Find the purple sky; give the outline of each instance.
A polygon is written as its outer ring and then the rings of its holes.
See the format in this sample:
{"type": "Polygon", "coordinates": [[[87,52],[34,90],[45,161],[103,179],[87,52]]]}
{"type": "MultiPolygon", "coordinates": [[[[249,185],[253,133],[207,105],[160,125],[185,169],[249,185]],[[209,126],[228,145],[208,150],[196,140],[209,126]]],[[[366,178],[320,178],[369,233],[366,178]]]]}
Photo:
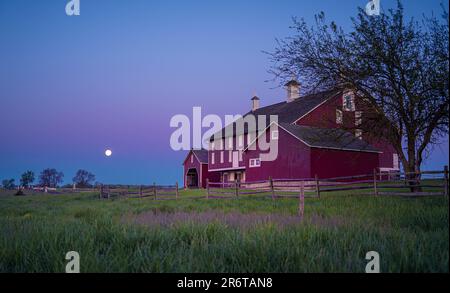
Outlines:
{"type": "MultiPolygon", "coordinates": [[[[274,39],[289,36],[292,15],[312,20],[315,13],[324,11],[329,18],[346,27],[350,24],[350,17],[356,15],[357,7],[366,5],[367,0],[331,1],[224,0],[208,1],[81,0],[81,17],[69,17],[65,15],[65,5],[69,0],[0,0],[0,178],[18,178],[23,171],[29,169],[39,173],[43,168],[52,167],[65,172],[65,183],[69,183],[77,169],[84,168],[97,175],[97,181],[108,183],[141,184],[182,182],[182,161],[186,152],[173,152],[168,142],[173,129],[169,127],[170,118],[177,113],[191,115],[193,106],[202,106],[204,114],[242,114],[250,109],[250,98],[256,92],[260,97],[263,106],[284,100],[284,90],[276,87],[278,83],[264,82],[272,77],[267,73],[270,63],[262,50],[271,51],[275,44],[274,39]],[[113,149],[113,156],[107,159],[103,154],[107,147],[113,149]]],[[[404,3],[407,15],[416,17],[433,12],[440,13],[440,1],[409,0],[404,3]]],[[[439,169],[448,162],[448,141],[435,149],[424,168],[439,169]]],[[[395,6],[395,0],[381,0],[384,9],[395,6]]]]}

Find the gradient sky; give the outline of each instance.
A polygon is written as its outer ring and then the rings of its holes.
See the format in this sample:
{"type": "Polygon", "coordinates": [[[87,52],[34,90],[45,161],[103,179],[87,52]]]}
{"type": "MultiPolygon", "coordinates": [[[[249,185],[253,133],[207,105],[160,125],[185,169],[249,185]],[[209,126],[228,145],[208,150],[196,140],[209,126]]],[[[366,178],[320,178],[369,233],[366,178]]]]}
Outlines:
{"type": "MultiPolygon", "coordinates": [[[[365,6],[368,0],[298,0],[294,1],[264,0],[179,0],[81,0],[81,17],[68,17],[65,13],[66,0],[0,0],[0,179],[15,178],[17,183],[21,173],[28,169],[39,173],[43,168],[52,167],[64,172],[66,183],[70,183],[77,169],[83,168],[95,173],[98,181],[106,183],[141,184],[182,182],[182,161],[187,152],[173,152],[168,142],[173,129],[169,127],[170,118],[176,114],[192,115],[192,106],[202,106],[204,114],[242,114],[250,110],[250,98],[257,92],[263,106],[284,100],[285,93],[276,82],[265,82],[272,78],[267,72],[271,63],[262,51],[273,51],[276,39],[290,36],[291,17],[298,16],[310,21],[317,12],[325,11],[327,18],[349,28],[351,17],[356,15],[358,6],[365,6]],[[103,153],[108,146],[113,150],[113,156],[107,159],[103,153]]],[[[404,4],[407,15],[419,18],[422,14],[441,13],[440,1],[406,0],[404,4]]],[[[435,149],[425,165],[425,169],[441,169],[444,164],[448,164],[448,141],[435,149]]],[[[384,9],[395,6],[394,0],[380,0],[384,9]]]]}

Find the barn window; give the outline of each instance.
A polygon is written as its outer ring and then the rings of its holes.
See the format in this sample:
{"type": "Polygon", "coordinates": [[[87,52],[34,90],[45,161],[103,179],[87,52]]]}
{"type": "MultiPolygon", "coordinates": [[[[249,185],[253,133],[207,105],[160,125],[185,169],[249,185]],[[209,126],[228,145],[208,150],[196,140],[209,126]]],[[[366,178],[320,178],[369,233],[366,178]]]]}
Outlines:
{"type": "Polygon", "coordinates": [[[238,144],[241,149],[243,146],[243,135],[239,135],[238,140],[238,144]]]}
{"type": "Polygon", "coordinates": [[[229,163],[232,163],[232,151],[231,149],[228,153],[229,163]]]}
{"type": "Polygon", "coordinates": [[[256,167],[260,167],[261,165],[261,163],[260,158],[256,158],[254,159],[250,159],[249,164],[249,165],[251,168],[256,167]]]}
{"type": "Polygon", "coordinates": [[[355,111],[355,104],[354,97],[353,93],[349,92],[347,93],[345,93],[343,99],[343,107],[344,111],[355,111]]]}
{"type": "Polygon", "coordinates": [[[343,124],[343,114],[341,110],[337,109],[336,112],[336,124],[343,124]]]}
{"type": "Polygon", "coordinates": [[[279,131],[277,130],[275,130],[271,132],[271,139],[274,140],[278,140],[279,136],[279,131]]]}
{"type": "Polygon", "coordinates": [[[399,167],[399,157],[397,153],[394,153],[393,156],[393,169],[397,170],[401,169],[399,167]]]}
{"type": "Polygon", "coordinates": [[[361,129],[357,129],[356,131],[355,129],[355,134],[356,138],[360,139],[361,141],[362,139],[362,131],[361,129]]]}
{"type": "Polygon", "coordinates": [[[211,164],[215,164],[215,153],[212,153],[211,156],[211,164]]]}
{"type": "Polygon", "coordinates": [[[220,153],[220,163],[224,163],[224,153],[222,150],[220,153]]]}
{"type": "Polygon", "coordinates": [[[362,123],[362,112],[360,111],[356,111],[355,114],[355,124],[356,126],[360,126],[362,123]]]}
{"type": "Polygon", "coordinates": [[[191,153],[191,157],[190,160],[192,164],[194,160],[194,155],[192,154],[191,153]]]}

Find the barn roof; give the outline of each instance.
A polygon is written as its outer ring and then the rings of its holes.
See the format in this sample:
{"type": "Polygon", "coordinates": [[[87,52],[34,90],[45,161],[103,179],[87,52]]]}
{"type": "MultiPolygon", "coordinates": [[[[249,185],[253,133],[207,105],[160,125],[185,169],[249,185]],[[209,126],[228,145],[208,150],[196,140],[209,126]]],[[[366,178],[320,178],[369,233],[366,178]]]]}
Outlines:
{"type": "Polygon", "coordinates": [[[208,151],[204,149],[198,150],[196,150],[192,149],[192,150],[188,152],[184,161],[183,160],[183,164],[186,162],[189,157],[189,156],[192,152],[194,155],[198,160],[201,164],[208,164],[208,151]]]}
{"type": "Polygon", "coordinates": [[[202,150],[192,150],[192,151],[201,163],[208,163],[208,151],[204,149],[200,149],[202,150]]]}
{"type": "Polygon", "coordinates": [[[345,150],[372,152],[380,152],[380,151],[365,141],[355,137],[352,133],[339,129],[330,129],[296,125],[294,124],[280,123],[279,126],[291,134],[311,147],[345,150]]]}
{"type": "MultiPolygon", "coordinates": [[[[262,126],[263,130],[266,126],[270,125],[270,115],[278,115],[278,123],[293,123],[326,101],[336,96],[342,92],[339,90],[330,90],[301,97],[291,102],[283,102],[260,108],[254,111],[249,112],[232,124],[225,127],[221,130],[222,137],[227,137],[225,129],[233,127],[233,134],[237,135],[249,133],[247,124],[244,125],[244,130],[236,131],[236,127],[237,123],[247,116],[253,114],[257,120],[259,115],[266,116],[266,124],[262,126]]],[[[210,139],[211,142],[214,137],[213,135],[210,139]]],[[[258,125],[256,125],[256,129],[258,129],[258,125]]]]}

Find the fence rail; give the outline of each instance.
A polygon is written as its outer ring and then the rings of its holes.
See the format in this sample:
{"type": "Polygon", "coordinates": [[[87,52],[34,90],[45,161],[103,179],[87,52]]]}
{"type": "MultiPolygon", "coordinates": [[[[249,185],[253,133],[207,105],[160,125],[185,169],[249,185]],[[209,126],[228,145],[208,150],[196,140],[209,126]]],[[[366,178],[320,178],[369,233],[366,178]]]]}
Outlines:
{"type": "Polygon", "coordinates": [[[137,191],[132,191],[128,188],[113,188],[107,185],[100,185],[99,190],[99,198],[113,198],[117,197],[136,198],[146,198],[151,197],[156,200],[172,199],[173,198],[178,199],[179,195],[179,189],[178,182],[173,186],[164,186],[156,185],[155,183],[151,186],[139,186],[137,191]]]}
{"type": "Polygon", "coordinates": [[[369,174],[318,179],[320,177],[301,179],[276,179],[268,178],[268,180],[251,182],[211,182],[207,179],[207,198],[223,198],[223,194],[236,197],[243,195],[251,195],[264,194],[272,199],[281,198],[298,197],[299,193],[303,192],[306,197],[313,197],[320,198],[322,193],[343,191],[364,190],[371,190],[370,195],[381,196],[408,196],[412,197],[423,196],[448,196],[449,192],[449,176],[448,165],[441,171],[403,172],[391,172],[387,173],[374,170],[373,174],[369,174]]]}

